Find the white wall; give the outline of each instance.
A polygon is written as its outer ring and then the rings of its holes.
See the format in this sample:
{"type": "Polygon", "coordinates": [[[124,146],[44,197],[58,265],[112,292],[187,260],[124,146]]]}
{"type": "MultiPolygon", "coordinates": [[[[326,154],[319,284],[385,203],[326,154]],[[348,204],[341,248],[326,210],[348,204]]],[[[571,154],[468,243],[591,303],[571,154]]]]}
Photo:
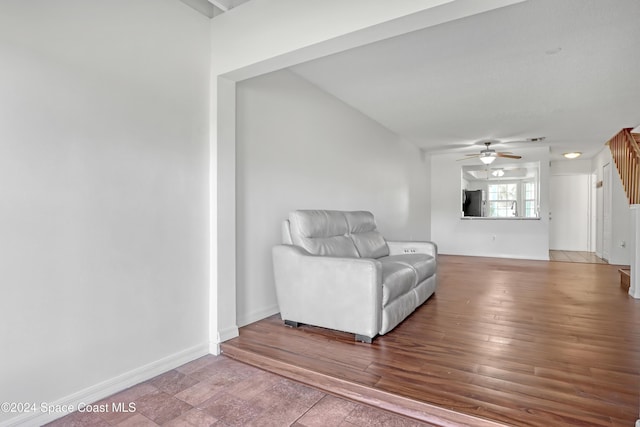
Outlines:
{"type": "MultiPolygon", "coordinates": [[[[176,0],[112,0],[105,2],[77,0],[39,1],[5,0],[0,3],[0,229],[1,325],[0,402],[67,402],[99,396],[130,385],[207,351],[208,327],[208,92],[209,20],[176,0]]],[[[8,425],[15,414],[0,414],[0,425],[8,425]]],[[[32,426],[44,422],[44,418],[27,422],[32,426]]]]}
{"type": "Polygon", "coordinates": [[[281,242],[280,225],[290,211],[297,209],[369,210],[374,213],[380,230],[388,239],[429,239],[428,164],[422,158],[418,149],[407,143],[377,123],[289,71],[283,70],[241,82],[237,86],[237,312],[240,326],[278,312],[273,280],[271,248],[281,242]]]}
{"type": "MultiPolygon", "coordinates": [[[[445,254],[532,259],[547,260],[549,247],[548,235],[549,223],[548,219],[549,153],[547,146],[519,150],[518,154],[523,156],[524,161],[531,162],[540,161],[540,220],[523,220],[461,219],[461,163],[457,161],[461,154],[432,154],[431,161],[431,237],[438,245],[440,253],[445,254]]],[[[495,164],[497,166],[501,160],[497,160],[495,164]]]]}
{"type": "Polygon", "coordinates": [[[565,160],[555,161],[551,162],[550,171],[551,175],[586,175],[591,174],[592,170],[592,159],[575,159],[573,160],[565,160]]]}
{"type": "MultiPolygon", "coordinates": [[[[602,151],[592,161],[593,171],[599,181],[603,179],[603,166],[607,163],[611,163],[611,187],[612,191],[611,198],[611,220],[612,224],[611,235],[611,246],[609,249],[609,263],[619,265],[629,265],[630,259],[631,218],[630,207],[618,172],[608,147],[604,147],[602,151]],[[622,246],[623,241],[625,246],[622,246]]],[[[602,236],[602,221],[599,221],[597,235],[602,236]]],[[[601,194],[603,187],[596,190],[601,194]]],[[[597,212],[600,217],[603,212],[597,212]]]]}

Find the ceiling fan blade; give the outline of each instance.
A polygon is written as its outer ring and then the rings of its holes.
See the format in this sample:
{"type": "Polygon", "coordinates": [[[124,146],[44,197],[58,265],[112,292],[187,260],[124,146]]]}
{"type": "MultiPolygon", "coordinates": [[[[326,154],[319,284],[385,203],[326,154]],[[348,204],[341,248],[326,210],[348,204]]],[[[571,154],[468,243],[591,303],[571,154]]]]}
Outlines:
{"type": "Polygon", "coordinates": [[[470,160],[468,159],[477,158],[481,156],[478,154],[474,154],[476,155],[467,155],[468,157],[463,158],[455,160],[457,161],[470,160]]]}
{"type": "Polygon", "coordinates": [[[513,152],[512,152],[500,151],[502,152],[498,152],[498,154],[513,154],[513,152]]]}
{"type": "Polygon", "coordinates": [[[497,153],[498,158],[499,157],[506,158],[516,159],[520,159],[522,158],[521,156],[508,154],[502,153],[497,153]]]}

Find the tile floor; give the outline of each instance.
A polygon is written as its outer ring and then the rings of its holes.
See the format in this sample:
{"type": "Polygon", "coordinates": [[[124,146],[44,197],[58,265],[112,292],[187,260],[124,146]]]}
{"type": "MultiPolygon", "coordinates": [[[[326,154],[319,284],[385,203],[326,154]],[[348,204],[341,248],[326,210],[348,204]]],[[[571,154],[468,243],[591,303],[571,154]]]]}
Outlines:
{"type": "Polygon", "coordinates": [[[550,261],[555,261],[569,262],[584,263],[588,263],[607,264],[607,262],[601,258],[597,257],[594,252],[572,251],[549,250],[550,261]]]}
{"type": "Polygon", "coordinates": [[[346,427],[395,426],[400,427],[429,425],[378,409],[339,398],[223,356],[209,355],[193,361],[96,403],[97,407],[108,408],[110,412],[96,413],[73,413],[48,424],[49,427],[117,426],[122,427],[173,426],[271,426],[320,427],[342,426],[346,427]],[[128,412],[113,410],[115,403],[115,408],[129,408],[135,406],[135,410],[128,412]]]}

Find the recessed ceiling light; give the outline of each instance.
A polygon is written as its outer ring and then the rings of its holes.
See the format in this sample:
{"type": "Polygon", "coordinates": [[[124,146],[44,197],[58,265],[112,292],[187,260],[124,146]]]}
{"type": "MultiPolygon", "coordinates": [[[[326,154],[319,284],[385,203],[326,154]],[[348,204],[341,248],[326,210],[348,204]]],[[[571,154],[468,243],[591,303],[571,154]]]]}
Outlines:
{"type": "Polygon", "coordinates": [[[574,159],[578,157],[583,153],[580,152],[569,152],[567,153],[563,153],[563,156],[568,159],[574,159]]]}

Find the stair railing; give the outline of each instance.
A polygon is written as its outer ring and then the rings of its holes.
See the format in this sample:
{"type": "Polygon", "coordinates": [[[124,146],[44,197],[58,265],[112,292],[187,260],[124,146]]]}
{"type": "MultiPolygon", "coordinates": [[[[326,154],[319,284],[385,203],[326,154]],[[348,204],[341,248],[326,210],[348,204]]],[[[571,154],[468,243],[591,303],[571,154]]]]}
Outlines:
{"type": "Polygon", "coordinates": [[[608,142],[612,155],[623,184],[628,200],[630,204],[640,204],[640,147],[638,142],[640,135],[630,133],[632,128],[624,128],[613,137],[608,142]]]}

